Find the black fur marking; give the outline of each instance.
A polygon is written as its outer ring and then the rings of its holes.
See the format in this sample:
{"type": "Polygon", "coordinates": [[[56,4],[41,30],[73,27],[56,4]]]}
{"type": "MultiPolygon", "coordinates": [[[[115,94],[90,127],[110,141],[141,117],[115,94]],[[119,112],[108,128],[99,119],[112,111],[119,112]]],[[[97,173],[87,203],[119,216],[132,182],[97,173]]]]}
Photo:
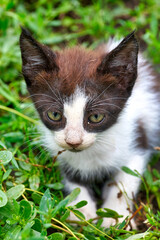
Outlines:
{"type": "Polygon", "coordinates": [[[23,64],[22,71],[28,87],[31,86],[32,81],[31,80],[37,73],[37,72],[41,70],[45,70],[47,72],[53,71],[53,69],[57,71],[58,71],[58,67],[56,63],[56,53],[54,52],[48,47],[42,44],[41,44],[34,39],[31,34],[27,29],[23,28],[22,27],[22,32],[20,38],[20,45],[22,60],[23,64]]]}
{"type": "Polygon", "coordinates": [[[118,46],[109,53],[105,55],[101,63],[97,68],[97,72],[103,75],[109,73],[110,73],[117,78],[118,85],[121,86],[122,89],[126,89],[129,94],[130,94],[137,76],[137,67],[138,47],[138,43],[134,35],[134,31],[128,35],[128,36],[124,38],[118,46]]]}
{"type": "MultiPolygon", "coordinates": [[[[105,169],[101,172],[101,176],[99,178],[95,173],[94,177],[83,178],[79,170],[78,170],[73,174],[74,171],[69,164],[65,163],[61,169],[62,169],[62,176],[67,179],[71,182],[76,183],[78,184],[86,187],[89,193],[92,198],[92,199],[97,201],[102,200],[102,195],[101,197],[102,190],[104,186],[104,184],[112,178],[112,174],[106,172],[105,169]]],[[[100,205],[99,203],[98,205],[100,205]]],[[[64,191],[65,193],[65,190],[64,191]]],[[[66,192],[67,194],[67,191],[66,192]]]]}
{"type": "Polygon", "coordinates": [[[144,150],[148,149],[149,148],[148,137],[147,137],[143,122],[140,120],[137,122],[137,134],[136,143],[136,147],[140,148],[144,150]]]}

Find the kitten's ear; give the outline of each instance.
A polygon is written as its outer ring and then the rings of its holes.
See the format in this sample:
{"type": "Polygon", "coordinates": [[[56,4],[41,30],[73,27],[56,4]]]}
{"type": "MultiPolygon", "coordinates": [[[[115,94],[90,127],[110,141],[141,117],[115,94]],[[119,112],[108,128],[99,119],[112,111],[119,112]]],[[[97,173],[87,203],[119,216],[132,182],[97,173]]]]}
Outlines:
{"type": "Polygon", "coordinates": [[[43,45],[39,43],[35,40],[27,29],[22,28],[22,32],[20,38],[20,46],[22,59],[23,67],[22,66],[23,74],[25,75],[29,74],[29,72],[33,74],[37,72],[37,71],[44,70],[46,71],[57,70],[58,68],[56,64],[56,54],[50,49],[46,46],[43,45]]]}
{"type": "Polygon", "coordinates": [[[107,74],[109,73],[116,77],[119,84],[123,85],[123,88],[127,88],[132,87],[137,76],[137,65],[138,47],[138,43],[135,37],[134,32],[132,32],[120,42],[120,44],[108,54],[104,57],[101,63],[97,68],[97,72],[101,74],[107,74]]]}

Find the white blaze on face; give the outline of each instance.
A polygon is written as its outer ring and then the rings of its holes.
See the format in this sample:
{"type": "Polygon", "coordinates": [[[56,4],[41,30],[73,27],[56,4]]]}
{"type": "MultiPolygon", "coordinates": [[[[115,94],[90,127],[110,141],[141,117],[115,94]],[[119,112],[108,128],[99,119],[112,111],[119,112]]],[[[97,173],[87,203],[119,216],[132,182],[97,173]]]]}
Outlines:
{"type": "Polygon", "coordinates": [[[95,140],[95,134],[93,133],[89,133],[85,131],[83,126],[84,112],[87,101],[87,97],[85,96],[83,92],[78,89],[77,89],[74,94],[74,95],[70,97],[69,101],[65,102],[64,105],[64,115],[66,119],[66,125],[64,129],[59,131],[55,133],[55,139],[58,144],[59,145],[64,148],[69,149],[75,148],[81,150],[85,149],[86,148],[91,145],[95,140]]]}
{"type": "Polygon", "coordinates": [[[64,116],[66,117],[67,123],[66,127],[65,128],[65,141],[69,144],[77,145],[82,143],[83,139],[84,132],[83,125],[84,110],[86,103],[87,98],[83,95],[80,93],[78,93],[69,103],[65,103],[64,106],[64,116]]]}

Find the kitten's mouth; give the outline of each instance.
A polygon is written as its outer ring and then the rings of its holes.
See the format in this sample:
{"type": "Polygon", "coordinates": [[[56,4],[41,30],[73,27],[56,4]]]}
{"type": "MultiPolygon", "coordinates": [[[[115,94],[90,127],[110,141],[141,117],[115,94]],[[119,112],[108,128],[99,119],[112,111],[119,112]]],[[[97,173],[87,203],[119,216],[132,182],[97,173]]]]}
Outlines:
{"type": "Polygon", "coordinates": [[[82,150],[74,148],[72,149],[68,149],[69,151],[74,152],[81,152],[82,150]]]}

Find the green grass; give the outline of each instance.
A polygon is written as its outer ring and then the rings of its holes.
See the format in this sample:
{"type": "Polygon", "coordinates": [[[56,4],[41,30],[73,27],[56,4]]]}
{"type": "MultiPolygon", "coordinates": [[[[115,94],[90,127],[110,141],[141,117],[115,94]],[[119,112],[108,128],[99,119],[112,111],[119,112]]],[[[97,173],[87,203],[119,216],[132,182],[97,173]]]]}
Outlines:
{"type": "MultiPolygon", "coordinates": [[[[0,127],[0,239],[9,240],[25,239],[30,240],[53,239],[61,240],[66,239],[86,239],[90,240],[95,239],[99,240],[110,239],[144,239],[148,240],[160,239],[160,235],[159,231],[160,227],[160,173],[153,167],[158,160],[158,154],[154,157],[143,178],[139,176],[143,180],[141,202],[135,203],[137,209],[138,215],[137,219],[148,221],[148,225],[144,224],[141,231],[125,231],[125,222],[106,229],[101,226],[102,220],[102,216],[106,217],[111,214],[115,218],[119,217],[116,212],[100,210],[98,212],[99,218],[96,224],[91,219],[88,223],[78,209],[86,204],[85,200],[73,207],[67,207],[67,204],[73,200],[79,192],[78,188],[66,198],[63,197],[62,191],[63,188],[56,158],[52,159],[46,151],[41,146],[41,140],[37,130],[37,116],[31,102],[28,97],[25,83],[21,74],[21,63],[19,45],[20,25],[27,27],[32,31],[37,39],[55,49],[60,49],[66,45],[71,46],[81,43],[85,46],[93,48],[109,39],[109,37],[115,35],[119,38],[136,29],[141,45],[147,47],[145,53],[157,67],[159,63],[160,35],[159,31],[160,13],[160,5],[159,0],[153,0],[139,1],[139,4],[132,8],[125,6],[124,2],[115,0],[93,1],[92,4],[85,4],[86,1],[70,0],[61,1],[57,0],[52,1],[40,0],[31,2],[17,0],[13,1],[9,0],[2,0],[0,6],[0,127]],[[66,219],[71,211],[80,216],[76,226],[71,225],[66,219]]],[[[129,169],[124,169],[130,173],[129,169]]]]}

